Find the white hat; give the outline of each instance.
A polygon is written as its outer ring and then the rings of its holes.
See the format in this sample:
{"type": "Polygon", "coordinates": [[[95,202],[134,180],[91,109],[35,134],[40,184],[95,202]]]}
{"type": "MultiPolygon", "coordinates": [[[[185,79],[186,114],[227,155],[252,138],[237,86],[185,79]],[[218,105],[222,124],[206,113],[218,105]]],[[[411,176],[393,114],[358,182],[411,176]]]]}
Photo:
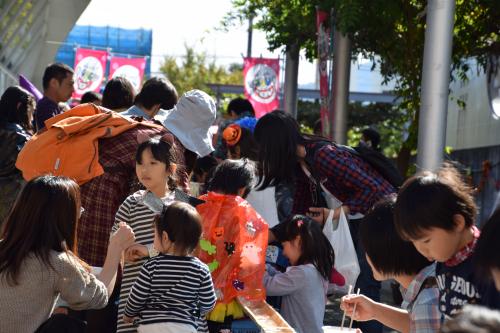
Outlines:
{"type": "Polygon", "coordinates": [[[200,90],[192,90],[185,93],[171,110],[161,115],[157,115],[155,119],[161,122],[182,144],[187,149],[203,157],[211,153],[214,149],[212,145],[212,136],[210,129],[216,118],[216,106],[212,97],[200,90]]]}

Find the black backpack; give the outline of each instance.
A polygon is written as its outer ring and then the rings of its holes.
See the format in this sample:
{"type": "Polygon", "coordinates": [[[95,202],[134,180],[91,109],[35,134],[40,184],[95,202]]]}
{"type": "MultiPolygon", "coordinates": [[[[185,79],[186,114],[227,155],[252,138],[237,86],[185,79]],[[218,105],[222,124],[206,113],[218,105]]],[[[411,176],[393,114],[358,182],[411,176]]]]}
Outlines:
{"type": "Polygon", "coordinates": [[[352,150],[378,172],[382,175],[382,177],[388,181],[391,185],[397,189],[403,184],[404,180],[398,170],[392,162],[384,155],[380,152],[368,147],[358,146],[353,148],[349,147],[352,150]]]}
{"type": "MultiPolygon", "coordinates": [[[[353,155],[359,157],[366,162],[394,187],[397,189],[402,185],[404,180],[398,170],[390,160],[380,152],[368,147],[361,146],[353,147],[342,145],[327,141],[319,141],[318,144],[314,150],[314,154],[318,150],[325,145],[332,145],[347,151],[353,155]]],[[[309,157],[313,159],[313,156],[309,157]]]]}

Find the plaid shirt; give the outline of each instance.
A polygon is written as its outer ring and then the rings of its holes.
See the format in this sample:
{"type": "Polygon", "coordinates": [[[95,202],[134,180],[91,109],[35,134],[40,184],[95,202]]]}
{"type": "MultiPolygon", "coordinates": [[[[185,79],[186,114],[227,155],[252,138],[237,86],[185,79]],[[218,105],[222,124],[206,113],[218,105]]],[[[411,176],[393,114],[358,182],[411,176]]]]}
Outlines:
{"type": "MultiPolygon", "coordinates": [[[[144,133],[149,136],[160,135],[167,133],[166,129],[153,128],[140,125],[112,138],[99,140],[99,161],[105,170],[104,174],[91,180],[81,186],[81,197],[82,205],[85,209],[79,222],[77,234],[78,240],[78,255],[90,265],[102,267],[107,253],[107,249],[110,233],[115,220],[115,215],[119,207],[126,198],[141,187],[135,173],[135,156],[138,145],[137,136],[139,132],[144,133]]],[[[184,165],[184,147],[176,140],[179,155],[177,158],[180,165],[184,165]]],[[[187,184],[187,174],[181,174],[178,181],[183,185],[187,184]]]]}
{"type": "Polygon", "coordinates": [[[438,290],[434,280],[434,286],[423,286],[430,278],[434,278],[435,272],[435,264],[432,264],[421,270],[412,281],[406,290],[401,288],[403,299],[401,306],[404,309],[408,311],[410,318],[410,333],[433,333],[439,331],[442,321],[442,315],[439,309],[439,290],[438,290]]]}
{"type": "MultiPolygon", "coordinates": [[[[350,209],[350,214],[360,213],[364,214],[379,200],[385,196],[396,192],[393,186],[388,182],[366,162],[359,157],[353,155],[346,150],[336,146],[327,144],[318,149],[317,145],[323,145],[323,143],[310,143],[305,145],[307,154],[312,154],[317,147],[317,151],[311,156],[312,162],[310,166],[327,190],[350,209]]],[[[293,212],[296,214],[303,214],[307,212],[309,207],[318,206],[314,201],[315,191],[312,189],[313,183],[303,172],[298,163],[296,163],[297,172],[296,170],[294,205],[293,212]]]]}
{"type": "Polygon", "coordinates": [[[451,267],[455,266],[463,262],[471,256],[474,250],[478,240],[480,236],[480,231],[476,226],[472,226],[471,229],[473,233],[473,240],[470,242],[463,248],[458,252],[451,258],[445,262],[445,266],[451,267]]]}

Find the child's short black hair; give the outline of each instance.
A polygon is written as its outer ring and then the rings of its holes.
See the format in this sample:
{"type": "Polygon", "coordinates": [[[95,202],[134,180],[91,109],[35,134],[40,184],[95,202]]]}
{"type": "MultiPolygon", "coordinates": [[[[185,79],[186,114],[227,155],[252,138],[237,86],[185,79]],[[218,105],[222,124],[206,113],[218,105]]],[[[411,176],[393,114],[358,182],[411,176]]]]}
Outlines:
{"type": "Polygon", "coordinates": [[[82,96],[80,100],[80,104],[89,103],[101,102],[102,98],[102,95],[96,92],[92,91],[86,91],[82,96]]]}
{"type": "Polygon", "coordinates": [[[286,226],[285,237],[286,238],[280,241],[291,241],[300,235],[301,243],[301,251],[302,253],[297,263],[299,265],[310,263],[313,264],[323,277],[328,281],[334,264],[335,256],[334,251],[329,241],[323,233],[321,227],[317,222],[306,216],[302,215],[294,215],[285,222],[286,226]]]}
{"type": "MultiPolygon", "coordinates": [[[[177,153],[175,142],[171,134],[167,134],[161,138],[160,136],[151,138],[139,144],[136,154],[136,163],[140,165],[142,162],[142,157],[143,153],[146,149],[150,149],[152,154],[155,159],[166,164],[167,172],[172,164],[177,164],[177,153]]],[[[169,189],[172,190],[177,187],[177,179],[176,174],[170,174],[168,181],[169,189]]]]}
{"type": "Polygon", "coordinates": [[[255,112],[253,107],[251,103],[246,99],[244,98],[238,97],[230,101],[227,107],[227,113],[230,114],[232,110],[236,115],[240,116],[244,113],[246,112],[250,113],[253,117],[255,116],[255,112]]]}
{"type": "Polygon", "coordinates": [[[178,98],[178,94],[175,87],[168,79],[164,78],[156,77],[152,77],[145,82],[142,87],[141,91],[136,95],[134,103],[138,105],[142,106],[148,109],[152,108],[154,105],[159,104],[162,109],[168,110],[173,108],[177,104],[178,98]]]}
{"type": "Polygon", "coordinates": [[[243,196],[244,198],[249,192],[254,185],[255,177],[255,164],[246,158],[238,160],[226,160],[219,164],[215,169],[213,175],[208,184],[208,191],[230,195],[238,195],[238,190],[245,187],[245,192],[243,196]]]}
{"type": "Polygon", "coordinates": [[[202,222],[201,217],[194,207],[186,203],[177,201],[167,206],[165,206],[160,216],[157,217],[155,221],[155,227],[160,237],[164,231],[167,233],[169,238],[174,244],[177,249],[182,252],[190,253],[198,246],[202,231],[202,222]]]}
{"type": "Polygon", "coordinates": [[[380,272],[386,275],[412,275],[417,273],[430,264],[430,262],[416,250],[412,243],[402,239],[397,232],[394,224],[393,211],[396,198],[393,194],[376,203],[360,223],[360,235],[363,246],[374,267],[380,272]]]}
{"type": "Polygon", "coordinates": [[[500,312],[489,309],[481,306],[465,305],[461,312],[458,315],[451,319],[446,321],[441,328],[440,333],[500,333],[500,312]]]}
{"type": "Polygon", "coordinates": [[[438,228],[450,231],[455,228],[454,215],[458,214],[463,216],[466,228],[474,225],[477,208],[472,196],[472,190],[463,180],[457,169],[447,164],[436,173],[426,171],[418,174],[412,177],[405,182],[399,192],[395,207],[395,225],[400,235],[405,239],[416,240],[422,237],[422,231],[433,228],[438,228]]]}
{"type": "Polygon", "coordinates": [[[476,246],[474,254],[475,256],[475,262],[478,269],[487,276],[491,276],[491,269],[495,269],[500,270],[500,218],[500,209],[497,209],[492,216],[491,216],[482,229],[481,234],[476,246]]]}

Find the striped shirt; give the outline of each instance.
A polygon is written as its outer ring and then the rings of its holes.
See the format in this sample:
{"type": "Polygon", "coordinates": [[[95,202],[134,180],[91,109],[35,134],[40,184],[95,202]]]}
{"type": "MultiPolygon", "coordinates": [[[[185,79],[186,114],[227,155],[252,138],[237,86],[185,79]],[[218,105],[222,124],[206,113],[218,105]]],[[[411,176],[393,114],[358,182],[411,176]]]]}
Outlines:
{"type": "MultiPolygon", "coordinates": [[[[118,210],[115,217],[115,224],[112,231],[116,231],[120,222],[125,222],[133,229],[136,239],[136,243],[151,247],[154,242],[154,233],[153,224],[155,216],[159,214],[153,210],[144,203],[143,199],[146,195],[147,191],[141,190],[127,197],[118,210]]],[[[137,329],[134,325],[123,322],[123,316],[125,305],[131,289],[135,281],[138,277],[141,269],[147,258],[131,263],[125,263],[120,292],[118,312],[117,329],[117,333],[136,333],[137,329]]],[[[173,202],[176,194],[172,192],[165,198],[163,198],[163,204],[167,205],[173,202]]],[[[208,328],[206,320],[200,320],[198,332],[208,332],[208,328]]]]}
{"type": "Polygon", "coordinates": [[[162,254],[150,259],[143,265],[139,277],[136,281],[129,295],[124,313],[130,317],[140,316],[139,325],[158,323],[172,322],[191,325],[197,330],[197,320],[214,308],[216,298],[210,272],[207,265],[201,262],[198,258],[189,256],[177,256],[162,254]]]}
{"type": "MultiPolygon", "coordinates": [[[[153,211],[143,203],[142,199],[147,192],[142,190],[127,197],[117,211],[113,231],[117,230],[120,222],[125,222],[133,229],[136,239],[136,243],[148,246],[152,245],[154,241],[154,233],[153,224],[155,216],[159,214],[153,211]]],[[[138,277],[141,269],[147,258],[131,263],[125,263],[124,267],[121,287],[120,291],[118,315],[117,330],[118,333],[133,333],[137,332],[136,327],[131,324],[124,323],[122,319],[126,301],[130,291],[135,281],[138,277]]],[[[173,191],[168,197],[164,199],[164,203],[168,204],[174,201],[173,191]]]]}

